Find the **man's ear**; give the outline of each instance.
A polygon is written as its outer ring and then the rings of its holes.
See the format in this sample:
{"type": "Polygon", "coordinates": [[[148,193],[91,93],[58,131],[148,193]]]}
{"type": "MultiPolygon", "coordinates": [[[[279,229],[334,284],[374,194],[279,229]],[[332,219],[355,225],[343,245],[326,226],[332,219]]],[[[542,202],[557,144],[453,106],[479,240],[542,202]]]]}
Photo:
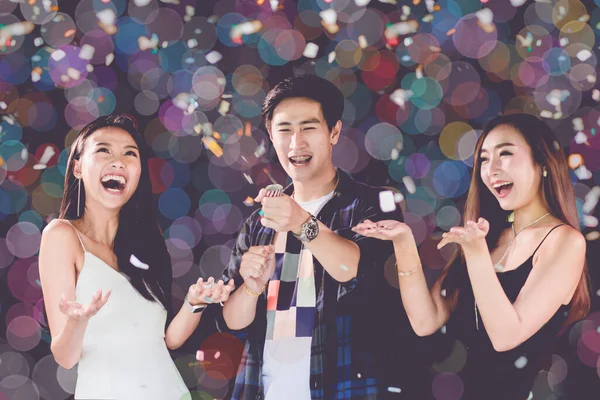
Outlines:
{"type": "Polygon", "coordinates": [[[342,123],[339,119],[336,124],[334,126],[331,131],[331,145],[335,145],[338,142],[342,127],[342,123]]]}
{"type": "Polygon", "coordinates": [[[271,128],[271,121],[267,121],[266,123],[265,121],[265,126],[269,135],[271,142],[273,142],[273,138],[271,128]]]}
{"type": "Polygon", "coordinates": [[[73,163],[73,173],[76,178],[80,178],[81,176],[81,165],[79,160],[74,160],[73,163]]]}

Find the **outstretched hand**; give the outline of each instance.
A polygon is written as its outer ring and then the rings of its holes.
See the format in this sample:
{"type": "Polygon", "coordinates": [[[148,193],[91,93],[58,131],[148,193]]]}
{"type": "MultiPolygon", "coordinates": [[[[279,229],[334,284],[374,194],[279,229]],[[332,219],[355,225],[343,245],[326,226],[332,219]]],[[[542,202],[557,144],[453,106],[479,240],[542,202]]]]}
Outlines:
{"type": "Polygon", "coordinates": [[[404,223],[394,220],[386,220],[374,222],[367,219],[352,228],[353,231],[363,236],[370,237],[382,240],[395,240],[404,238],[412,234],[412,231],[410,227],[404,223]]]}
{"type": "Polygon", "coordinates": [[[63,294],[59,301],[59,310],[71,319],[79,321],[87,321],[92,317],[106,304],[111,293],[110,288],[103,296],[102,290],[98,289],[92,297],[91,302],[85,306],[75,301],[68,301],[63,294]]]}
{"type": "Polygon", "coordinates": [[[483,218],[479,218],[477,223],[468,220],[464,227],[452,227],[449,232],[442,234],[442,239],[436,248],[440,249],[450,243],[456,243],[460,245],[464,248],[469,248],[485,242],[485,238],[489,231],[489,222],[483,218]]]}
{"type": "Polygon", "coordinates": [[[188,302],[193,306],[203,304],[207,304],[224,302],[228,300],[230,294],[234,288],[234,280],[232,279],[225,285],[222,279],[215,283],[214,277],[210,277],[205,283],[203,278],[199,278],[196,283],[190,286],[187,295],[188,302]]]}

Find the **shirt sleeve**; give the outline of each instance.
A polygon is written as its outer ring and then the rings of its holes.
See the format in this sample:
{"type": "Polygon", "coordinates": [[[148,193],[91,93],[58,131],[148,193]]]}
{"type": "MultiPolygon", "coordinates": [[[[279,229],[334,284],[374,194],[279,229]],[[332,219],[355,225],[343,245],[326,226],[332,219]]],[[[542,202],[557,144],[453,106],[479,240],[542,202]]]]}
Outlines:
{"type": "Polygon", "coordinates": [[[344,297],[355,289],[360,282],[364,280],[367,274],[383,274],[384,265],[388,258],[393,255],[393,245],[388,241],[383,241],[378,239],[366,237],[352,231],[351,228],[367,219],[376,222],[383,220],[391,220],[404,221],[403,214],[400,208],[390,212],[382,212],[377,201],[367,201],[358,205],[349,227],[335,231],[341,236],[357,244],[360,251],[360,258],[356,277],[347,282],[340,283],[337,297],[339,302],[344,297]]]}

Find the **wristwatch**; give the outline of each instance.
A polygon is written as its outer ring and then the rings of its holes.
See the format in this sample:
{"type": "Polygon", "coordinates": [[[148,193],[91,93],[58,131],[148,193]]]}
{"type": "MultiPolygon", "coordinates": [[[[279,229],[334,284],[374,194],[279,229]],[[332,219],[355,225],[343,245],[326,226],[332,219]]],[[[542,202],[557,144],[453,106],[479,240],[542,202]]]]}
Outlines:
{"type": "Polygon", "coordinates": [[[184,303],[189,311],[193,313],[198,313],[202,312],[206,307],[207,309],[208,304],[203,304],[195,305],[195,306],[191,304],[188,300],[187,295],[184,300],[184,303]]]}
{"type": "Polygon", "coordinates": [[[298,235],[293,232],[291,233],[303,243],[307,243],[311,241],[317,237],[319,230],[318,221],[316,217],[309,213],[310,217],[307,222],[303,223],[301,227],[301,233],[302,234],[298,235]]]}

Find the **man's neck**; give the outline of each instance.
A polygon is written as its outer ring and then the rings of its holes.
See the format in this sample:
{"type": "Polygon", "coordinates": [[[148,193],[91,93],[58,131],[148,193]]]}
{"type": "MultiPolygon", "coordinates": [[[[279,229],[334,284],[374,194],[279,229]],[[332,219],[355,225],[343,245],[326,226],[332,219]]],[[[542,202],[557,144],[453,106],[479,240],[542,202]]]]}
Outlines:
{"type": "Polygon", "coordinates": [[[294,190],[293,198],[297,202],[303,203],[316,200],[328,194],[335,189],[338,182],[339,175],[333,167],[329,172],[320,176],[316,179],[304,182],[293,182],[294,190]]]}

